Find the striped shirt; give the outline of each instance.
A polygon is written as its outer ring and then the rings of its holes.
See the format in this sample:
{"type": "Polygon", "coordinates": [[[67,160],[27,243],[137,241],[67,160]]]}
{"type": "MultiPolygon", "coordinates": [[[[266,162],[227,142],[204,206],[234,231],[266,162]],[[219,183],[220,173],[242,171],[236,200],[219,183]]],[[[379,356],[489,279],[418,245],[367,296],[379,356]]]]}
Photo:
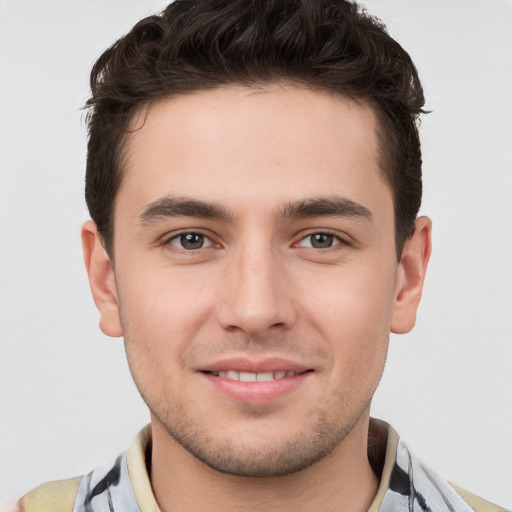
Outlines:
{"type": "MultiPolygon", "coordinates": [[[[151,445],[151,431],[149,425],[140,432],[129,450],[118,456],[114,461],[95,470],[84,476],[66,480],[47,483],[33,490],[19,501],[19,510],[26,512],[160,512],[152,491],[146,465],[151,445]]],[[[392,427],[382,421],[371,419],[368,457],[375,472],[381,476],[377,494],[367,512],[507,512],[503,508],[486,501],[444,480],[414,457],[392,427]]]]}

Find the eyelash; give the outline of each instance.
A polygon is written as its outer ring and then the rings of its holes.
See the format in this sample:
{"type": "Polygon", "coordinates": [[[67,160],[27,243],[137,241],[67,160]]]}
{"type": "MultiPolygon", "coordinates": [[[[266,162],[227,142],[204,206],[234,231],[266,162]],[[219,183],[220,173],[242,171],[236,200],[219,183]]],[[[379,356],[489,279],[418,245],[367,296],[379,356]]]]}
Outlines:
{"type": "MultiPolygon", "coordinates": [[[[182,250],[186,252],[196,252],[202,249],[206,249],[219,244],[215,244],[211,237],[199,231],[190,230],[177,233],[163,241],[162,245],[166,246],[170,245],[179,250],[182,250]],[[195,235],[202,238],[202,247],[192,248],[183,247],[183,238],[189,235],[195,235]],[[179,247],[173,243],[173,242],[182,240],[179,247]],[[204,245],[205,241],[208,245],[204,245]]],[[[349,242],[338,234],[327,230],[309,232],[307,235],[301,237],[298,242],[293,243],[293,247],[304,247],[310,249],[324,251],[334,248],[339,245],[350,245],[349,242]],[[332,239],[331,244],[327,247],[314,247],[312,240],[309,245],[303,246],[300,244],[309,238],[311,241],[313,236],[323,235],[332,239]]]]}
{"type": "Polygon", "coordinates": [[[304,236],[300,238],[300,240],[293,245],[296,246],[300,246],[299,244],[304,241],[308,239],[312,240],[312,237],[320,235],[324,235],[332,238],[332,244],[327,247],[313,247],[312,245],[302,246],[309,249],[320,250],[325,250],[333,249],[339,245],[350,245],[348,241],[337,233],[333,232],[329,230],[321,230],[317,231],[311,232],[304,236]]]}
{"type": "Polygon", "coordinates": [[[187,252],[196,252],[202,249],[206,249],[219,244],[215,244],[211,237],[199,231],[195,230],[190,230],[177,233],[166,239],[162,242],[162,245],[167,246],[171,245],[177,249],[187,252]],[[185,237],[189,235],[195,235],[202,238],[203,243],[207,243],[209,245],[198,247],[199,248],[188,249],[184,247],[182,242],[180,247],[174,245],[173,242],[183,240],[184,236],[185,237]]]}

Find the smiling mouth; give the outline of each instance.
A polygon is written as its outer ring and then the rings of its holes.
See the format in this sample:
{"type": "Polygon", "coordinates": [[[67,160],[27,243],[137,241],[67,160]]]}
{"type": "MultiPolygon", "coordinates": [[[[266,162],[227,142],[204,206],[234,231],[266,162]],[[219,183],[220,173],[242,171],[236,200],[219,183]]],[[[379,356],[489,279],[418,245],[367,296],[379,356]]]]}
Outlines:
{"type": "Polygon", "coordinates": [[[267,382],[297,376],[314,370],[307,370],[303,372],[293,371],[285,371],[285,370],[273,372],[264,372],[258,373],[230,370],[225,371],[206,371],[203,373],[216,377],[225,378],[229,380],[245,382],[267,382]]]}

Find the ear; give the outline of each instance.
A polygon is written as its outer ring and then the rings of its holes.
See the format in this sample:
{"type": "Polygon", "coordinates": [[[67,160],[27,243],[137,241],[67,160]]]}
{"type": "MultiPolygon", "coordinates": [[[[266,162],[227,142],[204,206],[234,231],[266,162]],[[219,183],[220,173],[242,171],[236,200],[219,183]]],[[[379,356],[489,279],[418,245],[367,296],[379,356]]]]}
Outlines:
{"type": "Polygon", "coordinates": [[[123,333],[120,319],[118,297],[116,287],[114,272],[110,259],[103,246],[101,238],[97,230],[96,224],[92,221],[88,221],[83,224],[81,232],[83,253],[85,265],[87,270],[90,286],[94,300],[100,314],[100,328],[106,335],[114,337],[120,337],[123,333]]]}
{"type": "Polygon", "coordinates": [[[414,233],[405,245],[399,263],[397,282],[391,322],[391,332],[401,334],[409,332],[415,325],[417,309],[421,298],[424,280],[431,252],[432,239],[431,241],[432,224],[429,218],[421,217],[416,220],[414,233]]]}

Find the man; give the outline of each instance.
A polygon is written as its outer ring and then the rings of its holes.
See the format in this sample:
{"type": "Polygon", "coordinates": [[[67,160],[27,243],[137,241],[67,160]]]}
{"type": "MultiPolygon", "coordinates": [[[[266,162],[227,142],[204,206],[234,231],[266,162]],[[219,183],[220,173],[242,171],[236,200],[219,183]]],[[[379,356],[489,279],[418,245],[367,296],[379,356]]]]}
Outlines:
{"type": "Polygon", "coordinates": [[[369,417],[369,407],[384,366],[390,332],[405,333],[413,328],[431,248],[431,222],[417,215],[421,200],[421,155],[416,122],[425,101],[411,57],[385,32],[381,24],[351,4],[340,0],[244,2],[246,1],[176,1],[160,16],[148,17],[102,55],[93,70],[86,196],[92,219],[82,229],[84,256],[102,330],[110,336],[123,336],[133,377],[151,412],[151,425],[140,433],[132,448],[113,463],[78,478],[42,485],[19,502],[23,510],[275,510],[503,510],[442,480],[413,457],[391,427],[369,417]]]}

